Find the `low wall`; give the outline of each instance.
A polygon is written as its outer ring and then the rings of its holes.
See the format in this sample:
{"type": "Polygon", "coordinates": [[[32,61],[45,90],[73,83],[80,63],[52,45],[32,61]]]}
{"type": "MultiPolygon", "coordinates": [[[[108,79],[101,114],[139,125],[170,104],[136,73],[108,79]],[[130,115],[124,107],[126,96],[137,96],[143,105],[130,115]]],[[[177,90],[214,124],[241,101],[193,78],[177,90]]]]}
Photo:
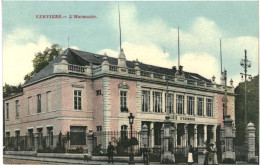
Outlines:
{"type": "Polygon", "coordinates": [[[79,159],[83,160],[84,159],[84,155],[82,154],[77,154],[61,153],[36,153],[38,154],[35,156],[39,157],[43,157],[54,158],[58,158],[73,159],[79,159]]]}
{"type": "Polygon", "coordinates": [[[35,156],[36,155],[36,151],[4,151],[4,154],[9,155],[21,155],[24,156],[22,155],[27,156],[35,156]]]}
{"type": "MultiPolygon", "coordinates": [[[[129,157],[125,156],[120,156],[122,157],[116,156],[114,156],[113,159],[115,162],[129,162],[129,157]]],[[[90,160],[97,161],[108,161],[108,157],[106,156],[92,156],[92,159],[90,160]]],[[[143,161],[142,157],[138,156],[140,157],[134,157],[135,162],[137,163],[141,163],[143,161]]]]}
{"type": "MultiPolygon", "coordinates": [[[[72,159],[83,160],[85,155],[90,157],[90,155],[88,154],[79,154],[61,153],[37,153],[34,151],[4,151],[4,154],[7,155],[16,155],[33,156],[45,158],[57,158],[68,159],[72,159]]],[[[125,156],[114,156],[114,161],[117,162],[127,162],[129,161],[129,157],[125,156]]],[[[108,161],[108,157],[106,156],[92,156],[91,160],[96,161],[108,161]]],[[[134,157],[135,161],[135,162],[139,163],[142,162],[142,157],[138,156],[140,157],[134,157]]]]}

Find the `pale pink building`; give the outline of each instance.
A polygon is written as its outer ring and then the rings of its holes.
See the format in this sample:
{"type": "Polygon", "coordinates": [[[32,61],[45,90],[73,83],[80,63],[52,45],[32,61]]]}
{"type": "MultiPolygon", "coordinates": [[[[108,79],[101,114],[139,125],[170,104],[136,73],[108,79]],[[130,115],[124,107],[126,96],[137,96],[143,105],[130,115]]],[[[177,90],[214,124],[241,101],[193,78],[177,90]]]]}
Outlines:
{"type": "MultiPolygon", "coordinates": [[[[34,133],[41,133],[45,136],[69,132],[73,133],[74,139],[82,137],[86,139],[86,135],[89,130],[98,131],[126,131],[130,129],[128,118],[130,111],[135,117],[133,129],[137,131],[141,130],[142,125],[146,124],[152,133],[149,139],[151,148],[160,145],[160,131],[167,112],[169,114],[177,132],[176,137],[176,145],[187,145],[200,146],[205,140],[216,141],[217,126],[223,124],[223,104],[222,99],[224,95],[224,89],[223,85],[218,85],[214,81],[205,78],[196,73],[183,72],[183,68],[164,68],[147,64],[137,61],[127,61],[122,49],[118,58],[113,58],[106,55],[100,55],[72,49],[68,48],[52,62],[23,85],[23,92],[4,99],[5,119],[5,136],[22,136],[34,133]]],[[[228,108],[227,113],[235,120],[234,89],[231,85],[227,87],[228,97],[228,108]]],[[[71,142],[72,145],[86,145],[86,141],[83,140],[82,144],[78,144],[78,142],[71,142]]],[[[108,141],[112,139],[107,138],[102,140],[102,144],[106,146],[108,141]]]]}

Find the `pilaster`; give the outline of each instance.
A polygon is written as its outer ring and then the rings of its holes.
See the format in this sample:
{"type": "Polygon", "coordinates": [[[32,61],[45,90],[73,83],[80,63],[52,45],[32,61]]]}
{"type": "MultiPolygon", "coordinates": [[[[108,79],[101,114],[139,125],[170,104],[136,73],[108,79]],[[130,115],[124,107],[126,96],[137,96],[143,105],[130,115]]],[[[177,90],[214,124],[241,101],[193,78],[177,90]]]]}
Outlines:
{"type": "MultiPolygon", "coordinates": [[[[103,122],[104,131],[111,131],[111,106],[110,89],[110,78],[108,77],[103,77],[103,120],[104,124],[103,122]]],[[[108,136],[106,136],[105,138],[104,136],[103,143],[103,144],[105,148],[108,144],[109,140],[110,140],[108,136]]]]}

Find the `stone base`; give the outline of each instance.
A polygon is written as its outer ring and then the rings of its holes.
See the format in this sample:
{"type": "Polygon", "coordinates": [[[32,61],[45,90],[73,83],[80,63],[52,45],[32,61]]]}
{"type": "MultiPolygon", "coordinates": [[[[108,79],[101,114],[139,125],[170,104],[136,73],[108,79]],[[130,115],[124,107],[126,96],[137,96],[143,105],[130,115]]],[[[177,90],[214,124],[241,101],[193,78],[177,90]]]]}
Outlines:
{"type": "Polygon", "coordinates": [[[235,156],[235,152],[231,151],[225,151],[227,152],[223,152],[222,155],[222,161],[224,162],[226,160],[235,162],[236,158],[235,156]]]}
{"type": "Polygon", "coordinates": [[[258,156],[251,156],[249,157],[248,158],[248,163],[258,163],[258,156]]]}
{"type": "Polygon", "coordinates": [[[205,156],[205,154],[199,154],[198,157],[198,164],[204,164],[205,156]]]}
{"type": "Polygon", "coordinates": [[[175,158],[174,154],[173,154],[170,152],[164,152],[166,153],[162,154],[161,159],[161,163],[166,164],[171,164],[175,163],[175,158]]]}

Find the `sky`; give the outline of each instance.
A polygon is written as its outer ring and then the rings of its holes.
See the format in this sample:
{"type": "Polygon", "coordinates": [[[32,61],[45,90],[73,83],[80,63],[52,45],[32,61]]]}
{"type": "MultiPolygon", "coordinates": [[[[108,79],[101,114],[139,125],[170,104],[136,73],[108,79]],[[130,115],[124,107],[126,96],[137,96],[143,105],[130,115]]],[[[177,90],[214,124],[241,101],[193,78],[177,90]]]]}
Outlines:
{"type": "Polygon", "coordinates": [[[228,83],[232,78],[236,86],[241,80],[240,73],[244,71],[240,64],[240,60],[244,58],[244,49],[246,49],[248,58],[252,65],[247,72],[253,76],[258,75],[258,36],[259,30],[258,5],[257,1],[238,2],[226,1],[195,1],[191,2],[187,1],[181,2],[177,1],[151,2],[141,1],[143,2],[118,2],[108,1],[104,2],[68,1],[56,1],[52,2],[46,1],[25,1],[21,2],[11,1],[2,1],[2,19],[3,57],[3,83],[7,83],[13,85],[24,83],[23,79],[25,75],[33,70],[32,61],[36,52],[42,51],[53,44],[59,44],[64,50],[68,47],[94,53],[102,54],[106,53],[109,56],[118,57],[120,45],[119,42],[118,3],[120,7],[122,42],[122,47],[126,55],[127,60],[136,60],[148,64],[171,68],[178,65],[178,26],[180,30],[180,64],[184,66],[184,71],[197,73],[209,79],[214,75],[218,84],[219,82],[221,69],[220,64],[220,37],[222,41],[222,49],[223,69],[227,69],[228,83]],[[40,15],[60,15],[64,18],[50,19],[40,19],[36,17],[40,15]],[[96,16],[93,18],[69,18],[70,15],[91,16],[96,16]]]}

